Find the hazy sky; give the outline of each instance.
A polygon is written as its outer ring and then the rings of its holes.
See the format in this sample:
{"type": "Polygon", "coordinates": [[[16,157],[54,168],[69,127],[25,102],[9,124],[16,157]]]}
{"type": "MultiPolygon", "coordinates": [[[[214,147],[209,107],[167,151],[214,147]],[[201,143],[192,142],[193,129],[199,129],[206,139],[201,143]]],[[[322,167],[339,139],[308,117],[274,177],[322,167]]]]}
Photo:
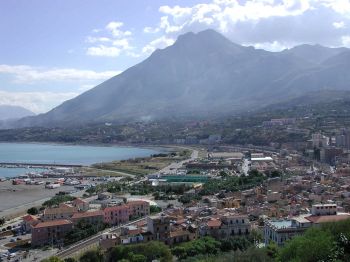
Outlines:
{"type": "Polygon", "coordinates": [[[83,0],[0,0],[0,104],[21,105],[37,113],[46,111],[66,100],[81,93],[141,61],[157,48],[163,48],[173,43],[178,35],[190,31],[195,32],[209,28],[217,30],[236,43],[277,51],[303,43],[318,44],[335,47],[340,46],[350,46],[350,0],[256,0],[250,1],[216,0],[209,1],[201,0],[83,0]]]}

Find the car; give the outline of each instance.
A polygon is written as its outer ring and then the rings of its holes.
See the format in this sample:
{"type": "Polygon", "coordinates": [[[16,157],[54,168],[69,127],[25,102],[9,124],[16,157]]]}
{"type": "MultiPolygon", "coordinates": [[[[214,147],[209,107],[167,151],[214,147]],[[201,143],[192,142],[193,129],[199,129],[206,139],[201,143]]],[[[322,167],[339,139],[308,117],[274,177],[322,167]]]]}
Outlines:
{"type": "Polygon", "coordinates": [[[17,236],[17,241],[19,241],[23,239],[19,237],[18,238],[17,236]]]}
{"type": "Polygon", "coordinates": [[[11,243],[12,241],[12,243],[16,241],[16,239],[15,238],[11,238],[10,241],[11,243]]]}

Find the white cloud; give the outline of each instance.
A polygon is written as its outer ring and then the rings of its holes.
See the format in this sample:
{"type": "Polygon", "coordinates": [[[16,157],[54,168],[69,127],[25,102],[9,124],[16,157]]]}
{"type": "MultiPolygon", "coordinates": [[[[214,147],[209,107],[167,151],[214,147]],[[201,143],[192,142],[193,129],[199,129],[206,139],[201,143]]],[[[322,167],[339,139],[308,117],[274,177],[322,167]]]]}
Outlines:
{"type": "Polygon", "coordinates": [[[144,28],[144,33],[157,33],[161,36],[172,39],[183,33],[190,31],[196,32],[210,28],[219,31],[234,42],[241,44],[248,44],[262,48],[266,48],[270,50],[276,50],[294,45],[305,43],[316,44],[316,43],[328,46],[336,46],[341,44],[343,34],[350,35],[350,31],[346,26],[350,21],[350,0],[249,0],[245,1],[229,0],[212,0],[211,2],[203,4],[185,5],[182,6],[178,5],[173,6],[165,5],[159,8],[160,17],[158,23],[144,28]]]}
{"type": "Polygon", "coordinates": [[[58,69],[56,68],[51,69],[36,67],[25,65],[10,65],[0,64],[0,74],[8,74],[14,77],[15,82],[20,83],[31,83],[39,81],[78,81],[105,80],[116,75],[120,73],[120,71],[106,71],[98,72],[91,70],[82,70],[71,68],[58,69]]]}
{"type": "Polygon", "coordinates": [[[144,47],[143,46],[142,52],[147,54],[152,52],[158,48],[164,48],[168,46],[173,44],[175,40],[170,38],[168,38],[164,36],[161,37],[156,39],[152,41],[144,47]]]}
{"type": "Polygon", "coordinates": [[[143,30],[144,33],[155,33],[159,32],[160,29],[159,28],[145,27],[143,30]]]}
{"type": "Polygon", "coordinates": [[[119,56],[122,50],[119,48],[111,46],[113,47],[111,47],[103,45],[99,45],[99,46],[88,47],[86,54],[92,56],[98,56],[111,57],[115,57],[119,56]]]}
{"type": "Polygon", "coordinates": [[[342,21],[340,22],[334,22],[333,25],[336,29],[341,29],[346,27],[344,22],[342,21]]]}
{"type": "Polygon", "coordinates": [[[104,29],[93,30],[93,33],[98,33],[104,35],[96,36],[89,36],[86,38],[86,42],[92,44],[100,44],[91,46],[86,49],[86,54],[92,56],[114,57],[118,57],[123,53],[129,55],[127,51],[133,48],[130,44],[130,38],[132,34],[131,31],[121,29],[125,25],[121,22],[117,21],[112,21],[107,24],[104,29]]]}
{"type": "Polygon", "coordinates": [[[275,41],[271,42],[265,42],[261,43],[249,44],[247,46],[251,45],[255,47],[257,49],[262,49],[273,52],[278,52],[288,48],[292,47],[291,45],[287,45],[283,43],[277,42],[279,41],[275,41]]]}
{"type": "Polygon", "coordinates": [[[131,32],[127,30],[125,31],[121,30],[121,26],[122,28],[124,24],[121,22],[111,21],[113,22],[108,23],[105,28],[109,31],[110,31],[113,36],[116,37],[120,37],[131,36],[132,34],[131,32]]]}
{"type": "Polygon", "coordinates": [[[36,113],[41,113],[46,112],[56,106],[60,104],[64,101],[73,98],[78,95],[78,93],[70,92],[65,93],[43,92],[9,92],[0,90],[0,105],[12,105],[21,106],[26,108],[36,113]]]}
{"type": "Polygon", "coordinates": [[[346,47],[350,48],[350,35],[346,36],[342,36],[341,41],[342,41],[342,45],[346,47]]]}

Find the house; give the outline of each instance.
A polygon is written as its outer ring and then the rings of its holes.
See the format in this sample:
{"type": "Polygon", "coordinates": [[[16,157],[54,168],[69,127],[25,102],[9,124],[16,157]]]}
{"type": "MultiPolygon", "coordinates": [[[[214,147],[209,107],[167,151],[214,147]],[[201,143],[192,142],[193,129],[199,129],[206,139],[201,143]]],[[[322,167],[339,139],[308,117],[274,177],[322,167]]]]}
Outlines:
{"type": "Polygon", "coordinates": [[[72,205],[80,212],[87,212],[85,211],[89,210],[89,203],[86,201],[80,198],[77,198],[72,201],[72,205]]]}
{"type": "Polygon", "coordinates": [[[201,226],[200,231],[201,236],[211,236],[218,239],[223,239],[228,238],[231,236],[247,235],[250,234],[251,228],[250,222],[247,215],[244,215],[227,213],[227,214],[220,216],[217,218],[212,218],[201,226]]]}
{"type": "Polygon", "coordinates": [[[265,245],[269,244],[270,241],[274,241],[280,246],[284,245],[285,241],[297,235],[303,234],[306,229],[312,226],[317,226],[323,223],[336,222],[345,220],[350,218],[350,214],[346,213],[338,213],[337,210],[338,208],[336,204],[317,204],[312,206],[311,213],[301,215],[290,219],[280,220],[273,220],[265,222],[264,231],[265,245]]]}
{"type": "Polygon", "coordinates": [[[104,220],[106,224],[107,222],[110,226],[114,226],[119,225],[125,223],[129,221],[129,207],[126,205],[120,205],[118,206],[108,207],[103,210],[104,214],[104,220]]]}
{"type": "Polygon", "coordinates": [[[62,219],[70,219],[73,215],[73,214],[77,212],[77,209],[73,206],[68,204],[62,203],[57,207],[53,208],[46,208],[43,213],[42,220],[44,221],[62,219]]]}
{"type": "Polygon", "coordinates": [[[147,219],[147,231],[151,233],[152,235],[152,239],[148,239],[148,240],[152,240],[165,241],[170,235],[170,217],[163,214],[162,214],[158,216],[148,216],[147,219]]]}
{"type": "Polygon", "coordinates": [[[71,221],[76,225],[78,222],[83,221],[90,224],[103,224],[104,222],[104,213],[102,210],[98,210],[98,211],[85,212],[81,212],[73,214],[71,221]]]}
{"type": "Polygon", "coordinates": [[[129,209],[129,216],[132,217],[142,217],[146,216],[150,214],[150,206],[149,202],[141,200],[136,200],[138,201],[131,201],[127,203],[127,205],[129,209]]]}
{"type": "Polygon", "coordinates": [[[30,233],[31,231],[32,226],[33,226],[39,223],[40,222],[38,218],[38,217],[31,215],[27,215],[22,218],[22,222],[21,227],[25,232],[30,233]]]}
{"type": "Polygon", "coordinates": [[[31,244],[34,247],[46,245],[63,245],[64,239],[67,233],[73,230],[73,224],[70,220],[62,219],[60,220],[56,220],[38,223],[37,225],[32,226],[31,233],[32,231],[31,244]]]}

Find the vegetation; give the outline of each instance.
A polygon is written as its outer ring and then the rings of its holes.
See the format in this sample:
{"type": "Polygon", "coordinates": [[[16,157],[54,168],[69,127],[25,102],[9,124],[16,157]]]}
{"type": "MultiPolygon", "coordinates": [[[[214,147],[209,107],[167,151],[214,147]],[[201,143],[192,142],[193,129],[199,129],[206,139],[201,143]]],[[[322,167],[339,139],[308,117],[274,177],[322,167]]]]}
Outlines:
{"type": "Polygon", "coordinates": [[[60,204],[61,203],[68,202],[66,201],[71,201],[75,199],[75,197],[68,195],[57,195],[48,200],[43,203],[43,206],[48,207],[56,206],[60,204]]]}
{"type": "Polygon", "coordinates": [[[99,223],[95,224],[87,223],[86,221],[82,220],[74,227],[74,229],[66,235],[64,243],[65,245],[69,245],[79,241],[93,235],[98,233],[98,232],[103,230],[108,226],[105,224],[99,223]]]}
{"type": "Polygon", "coordinates": [[[4,225],[6,221],[4,217],[1,217],[0,220],[0,226],[4,225]]]}
{"type": "Polygon", "coordinates": [[[173,255],[174,255],[180,259],[184,259],[188,257],[192,257],[197,255],[210,254],[216,254],[220,252],[220,249],[221,243],[210,237],[206,237],[199,239],[188,242],[183,243],[179,245],[172,249],[172,251],[173,255]]]}
{"type": "Polygon", "coordinates": [[[38,208],[34,207],[30,208],[27,210],[27,212],[30,216],[31,215],[37,215],[39,212],[38,208]]]}
{"type": "Polygon", "coordinates": [[[284,247],[279,250],[278,257],[279,261],[311,262],[322,261],[350,261],[350,220],[342,221],[341,222],[325,224],[318,228],[309,228],[304,235],[296,237],[289,241],[284,247]]]}
{"type": "MultiPolygon", "coordinates": [[[[242,177],[232,176],[226,177],[223,179],[214,180],[210,180],[204,184],[203,188],[200,192],[200,195],[205,195],[217,193],[223,190],[228,191],[236,191],[249,189],[255,186],[259,185],[265,180],[269,177],[255,170],[252,170],[249,175],[250,176],[240,176],[242,177]]],[[[276,174],[275,172],[274,175],[276,174]]]]}
{"type": "Polygon", "coordinates": [[[158,213],[162,211],[162,208],[155,205],[151,205],[150,208],[150,213],[153,214],[158,213]]]}
{"type": "Polygon", "coordinates": [[[112,262],[122,261],[137,262],[144,262],[149,261],[160,260],[161,262],[165,262],[172,261],[172,255],[169,247],[161,242],[153,241],[148,243],[132,245],[123,246],[125,245],[120,245],[110,250],[107,256],[107,261],[112,262]]]}

